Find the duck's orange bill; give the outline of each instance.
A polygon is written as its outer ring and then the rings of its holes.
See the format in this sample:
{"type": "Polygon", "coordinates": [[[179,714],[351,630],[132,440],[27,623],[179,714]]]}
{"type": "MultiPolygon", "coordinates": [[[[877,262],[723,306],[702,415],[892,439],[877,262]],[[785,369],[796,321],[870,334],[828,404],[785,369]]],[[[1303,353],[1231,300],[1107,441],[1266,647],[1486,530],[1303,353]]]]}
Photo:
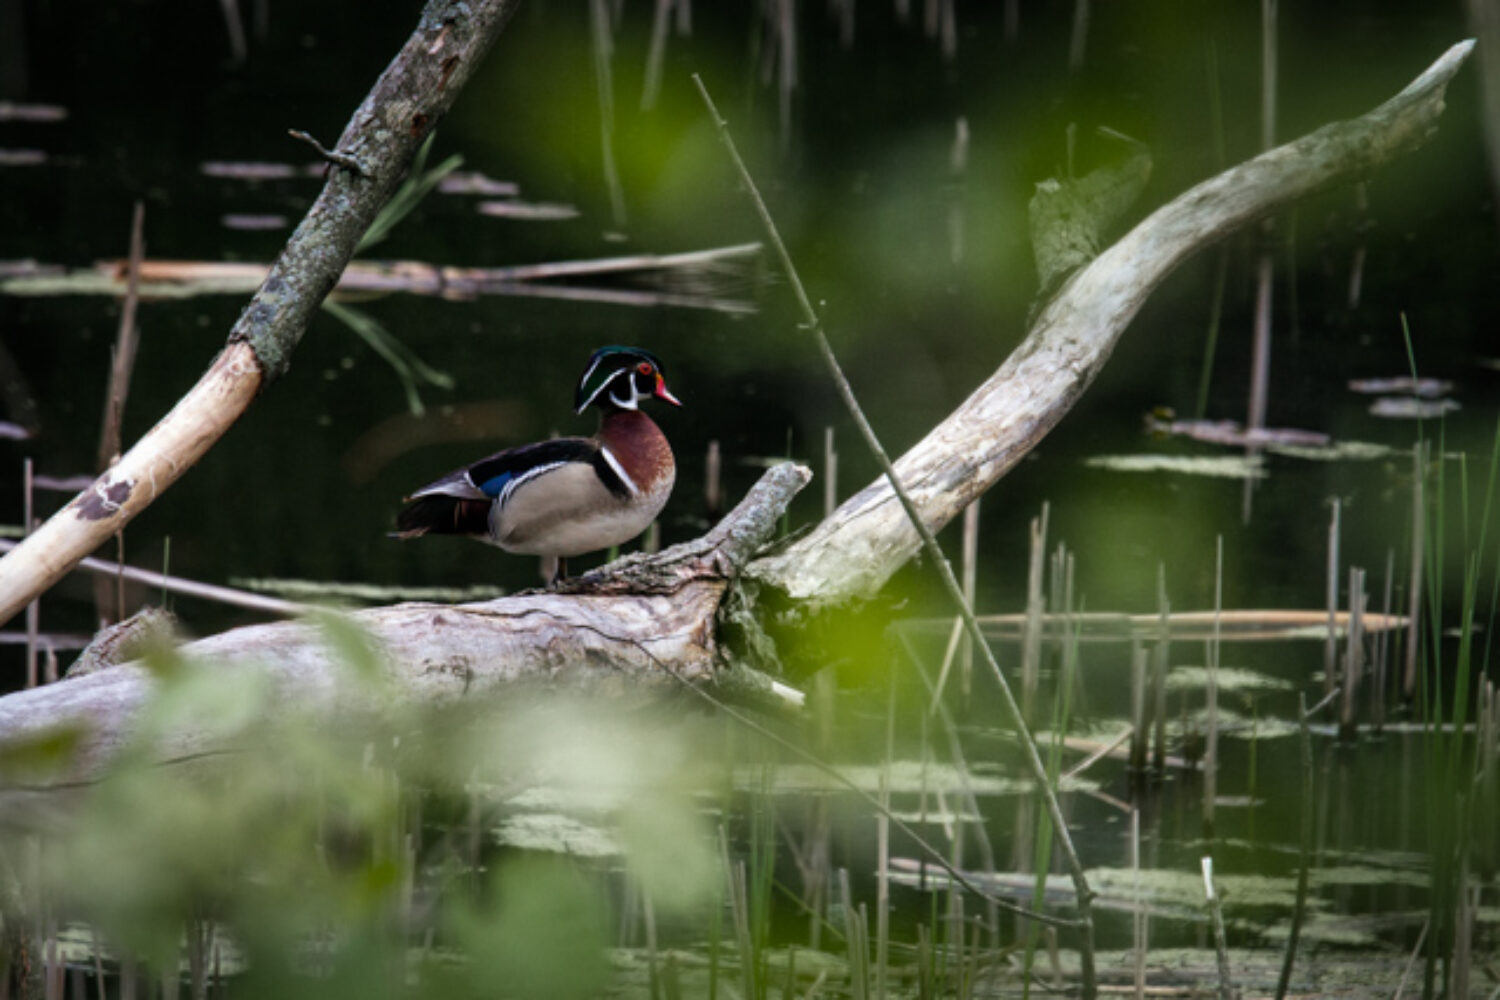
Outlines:
{"type": "Polygon", "coordinates": [[[683,404],[668,390],[660,373],[657,373],[655,388],[653,395],[660,398],[673,405],[681,407],[683,404]]]}

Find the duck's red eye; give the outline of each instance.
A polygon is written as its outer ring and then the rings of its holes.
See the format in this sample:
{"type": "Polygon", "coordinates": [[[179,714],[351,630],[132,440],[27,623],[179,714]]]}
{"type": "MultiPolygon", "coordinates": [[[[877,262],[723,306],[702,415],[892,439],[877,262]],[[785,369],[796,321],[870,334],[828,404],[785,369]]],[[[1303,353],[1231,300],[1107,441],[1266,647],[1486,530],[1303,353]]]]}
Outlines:
{"type": "Polygon", "coordinates": [[[644,375],[649,375],[653,372],[653,368],[651,364],[647,362],[641,362],[637,367],[638,372],[644,375]]]}

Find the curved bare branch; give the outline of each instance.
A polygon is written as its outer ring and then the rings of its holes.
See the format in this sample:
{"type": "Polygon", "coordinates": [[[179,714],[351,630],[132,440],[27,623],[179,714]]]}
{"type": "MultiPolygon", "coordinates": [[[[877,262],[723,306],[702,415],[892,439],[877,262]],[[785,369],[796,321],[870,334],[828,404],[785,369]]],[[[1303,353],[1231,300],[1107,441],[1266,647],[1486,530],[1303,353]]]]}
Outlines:
{"type": "MultiPolygon", "coordinates": [[[[1435,131],[1446,87],[1473,49],[1473,40],[1456,44],[1393,99],[1357,119],[1331,124],[1207,180],[1162,207],[1077,273],[1042,310],[1026,338],[1001,367],[948,417],[895,463],[897,474],[929,526],[936,531],[1011,469],[1063,418],[1101,370],[1122,333],[1149,295],[1181,261],[1249,222],[1336,181],[1365,173],[1420,145],[1435,131]]],[[[749,567],[751,576],[784,590],[793,600],[827,605],[872,594],[919,549],[921,541],[884,476],[847,500],[838,510],[798,543],[749,567]]]]}

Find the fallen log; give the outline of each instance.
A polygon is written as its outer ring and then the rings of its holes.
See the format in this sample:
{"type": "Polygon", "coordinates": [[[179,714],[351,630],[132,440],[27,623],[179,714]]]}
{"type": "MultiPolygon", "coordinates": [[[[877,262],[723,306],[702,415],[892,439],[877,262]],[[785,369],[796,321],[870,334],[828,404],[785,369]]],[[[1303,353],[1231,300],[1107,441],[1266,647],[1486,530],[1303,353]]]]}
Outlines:
{"type": "MultiPolygon", "coordinates": [[[[631,555],[557,588],[462,605],[413,602],[355,612],[347,617],[369,645],[384,684],[354,684],[347,653],[318,617],[243,627],[182,645],[177,653],[188,664],[230,676],[257,671],[271,685],[263,709],[271,716],[293,709],[318,715],[370,709],[374,690],[410,705],[441,706],[527,685],[598,690],[612,687],[645,698],[685,684],[710,685],[726,700],[796,708],[801,706],[801,693],[772,680],[722,641],[719,614],[744,565],[771,538],[790,499],[812,478],[808,469],[788,463],[770,469],[736,508],[705,536],[650,555],[631,555]]],[[[0,698],[0,748],[33,745],[68,731],[74,740],[66,768],[26,781],[24,792],[38,794],[95,780],[135,731],[139,715],[161,678],[135,660],[0,698]]],[[[163,732],[150,753],[160,763],[189,762],[222,748],[222,727],[206,719],[202,725],[163,732]]]]}

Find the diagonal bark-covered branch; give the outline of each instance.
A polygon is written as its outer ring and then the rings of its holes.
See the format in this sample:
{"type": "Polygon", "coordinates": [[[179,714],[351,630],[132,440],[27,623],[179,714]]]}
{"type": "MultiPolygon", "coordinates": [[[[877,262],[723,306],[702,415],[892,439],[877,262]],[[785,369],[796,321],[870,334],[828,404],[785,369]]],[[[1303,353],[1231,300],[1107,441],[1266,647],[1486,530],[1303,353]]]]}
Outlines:
{"type": "MultiPolygon", "coordinates": [[[[1422,144],[1436,128],[1446,87],[1473,49],[1471,40],[1451,48],[1398,95],[1360,118],[1332,124],[1211,178],[1163,206],[1076,274],[1043,309],[1025,339],[1001,367],[948,417],[895,463],[896,472],[928,525],[936,531],[1011,469],[1061,420],[1106,363],[1115,344],[1147,297],[1182,260],[1253,220],[1336,181],[1359,176],[1422,144]]],[[[884,476],[857,493],[804,539],[750,567],[750,576],[781,589],[794,601],[828,605],[871,595],[920,548],[920,540],[884,476]]]]}
{"type": "Polygon", "coordinates": [[[226,348],[180,402],[109,470],[0,561],[0,625],[6,621],[153,502],[157,496],[200,459],[247,408],[265,383],[284,373],[309,320],[338,280],[363,234],[402,179],[417,148],[447,111],[520,0],[429,0],[414,31],[351,118],[336,148],[343,163],[358,163],[358,169],[331,166],[327,183],[231,330],[226,348]]]}

